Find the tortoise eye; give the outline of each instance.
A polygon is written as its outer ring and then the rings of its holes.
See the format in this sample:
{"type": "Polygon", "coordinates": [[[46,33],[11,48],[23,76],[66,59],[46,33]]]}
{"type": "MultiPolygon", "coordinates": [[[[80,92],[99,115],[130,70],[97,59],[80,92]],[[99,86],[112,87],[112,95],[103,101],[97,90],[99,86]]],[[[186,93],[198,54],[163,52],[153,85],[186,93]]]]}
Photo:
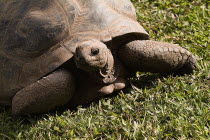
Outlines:
{"type": "Polygon", "coordinates": [[[99,49],[97,48],[92,48],[91,51],[91,55],[94,56],[98,55],[99,53],[99,49]]]}

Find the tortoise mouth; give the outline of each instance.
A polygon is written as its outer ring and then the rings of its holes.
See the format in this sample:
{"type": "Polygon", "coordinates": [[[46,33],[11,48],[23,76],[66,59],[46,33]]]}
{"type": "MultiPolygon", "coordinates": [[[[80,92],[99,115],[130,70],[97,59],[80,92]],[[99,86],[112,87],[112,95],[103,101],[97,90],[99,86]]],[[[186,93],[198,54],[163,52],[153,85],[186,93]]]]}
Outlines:
{"type": "Polygon", "coordinates": [[[77,67],[84,70],[85,71],[96,71],[100,69],[104,68],[107,62],[108,53],[109,49],[106,46],[106,45],[98,41],[94,40],[92,40],[83,42],[81,44],[80,43],[76,49],[75,56],[75,62],[77,67]]]}
{"type": "Polygon", "coordinates": [[[111,52],[104,43],[101,42],[96,40],[89,40],[91,41],[86,41],[79,44],[76,50],[74,58],[77,68],[81,69],[84,71],[88,72],[94,79],[100,83],[109,83],[114,82],[116,78],[115,79],[114,72],[115,74],[114,67],[114,59],[111,52]]]}

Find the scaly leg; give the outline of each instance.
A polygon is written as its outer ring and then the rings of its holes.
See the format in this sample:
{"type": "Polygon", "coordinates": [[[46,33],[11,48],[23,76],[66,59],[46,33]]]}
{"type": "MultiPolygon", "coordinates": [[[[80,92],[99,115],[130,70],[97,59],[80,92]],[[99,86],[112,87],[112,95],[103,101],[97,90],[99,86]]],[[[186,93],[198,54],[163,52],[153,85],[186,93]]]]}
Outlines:
{"type": "Polygon", "coordinates": [[[12,114],[16,116],[23,115],[25,115],[35,113],[44,113],[55,108],[55,107],[64,105],[70,100],[72,96],[75,92],[75,80],[71,73],[69,71],[62,69],[63,70],[58,70],[36,82],[24,88],[18,92],[17,93],[13,99],[12,104],[12,114]]]}
{"type": "Polygon", "coordinates": [[[132,72],[139,71],[143,72],[162,73],[168,73],[183,74],[187,74],[191,73],[196,69],[197,65],[195,57],[188,51],[185,49],[177,45],[163,42],[159,42],[147,40],[137,40],[129,43],[121,47],[118,54],[120,59],[124,63],[128,70],[131,70],[132,72]]]}

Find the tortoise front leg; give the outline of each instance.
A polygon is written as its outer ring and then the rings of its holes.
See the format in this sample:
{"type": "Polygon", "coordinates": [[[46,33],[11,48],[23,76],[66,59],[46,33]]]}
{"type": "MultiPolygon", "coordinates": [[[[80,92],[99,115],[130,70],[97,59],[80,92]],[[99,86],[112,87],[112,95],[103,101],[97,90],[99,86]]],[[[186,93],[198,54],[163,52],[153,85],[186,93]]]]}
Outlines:
{"type": "Polygon", "coordinates": [[[187,74],[192,73],[194,69],[195,70],[197,65],[195,57],[188,51],[185,49],[177,45],[163,42],[159,42],[147,40],[137,40],[129,43],[121,47],[119,51],[119,57],[128,69],[132,71],[132,72],[137,71],[145,72],[160,73],[170,73],[183,74],[187,74]]]}
{"type": "Polygon", "coordinates": [[[22,115],[26,115],[34,113],[45,113],[55,108],[55,107],[64,105],[70,100],[72,96],[75,92],[75,80],[71,73],[69,71],[62,69],[63,70],[58,70],[49,75],[34,83],[24,88],[18,92],[17,93],[14,97],[12,103],[12,114],[16,116],[22,115]]]}

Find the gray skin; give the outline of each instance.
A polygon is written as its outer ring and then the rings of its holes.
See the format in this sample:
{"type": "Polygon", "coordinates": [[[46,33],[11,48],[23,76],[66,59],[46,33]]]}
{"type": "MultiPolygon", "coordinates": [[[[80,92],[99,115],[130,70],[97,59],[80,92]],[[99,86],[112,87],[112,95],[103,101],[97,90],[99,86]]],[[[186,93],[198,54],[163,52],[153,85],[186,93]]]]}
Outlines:
{"type": "Polygon", "coordinates": [[[43,113],[53,109],[59,106],[67,105],[71,107],[91,102],[97,98],[124,88],[127,86],[127,79],[129,75],[138,71],[160,73],[174,73],[187,74],[192,73],[196,66],[196,61],[193,55],[188,51],[176,45],[162,42],[150,41],[147,33],[141,25],[137,22],[136,17],[135,10],[130,0],[64,0],[21,0],[17,1],[11,0],[1,0],[0,5],[0,104],[12,106],[12,115],[24,115],[36,113],[43,113]]]}

